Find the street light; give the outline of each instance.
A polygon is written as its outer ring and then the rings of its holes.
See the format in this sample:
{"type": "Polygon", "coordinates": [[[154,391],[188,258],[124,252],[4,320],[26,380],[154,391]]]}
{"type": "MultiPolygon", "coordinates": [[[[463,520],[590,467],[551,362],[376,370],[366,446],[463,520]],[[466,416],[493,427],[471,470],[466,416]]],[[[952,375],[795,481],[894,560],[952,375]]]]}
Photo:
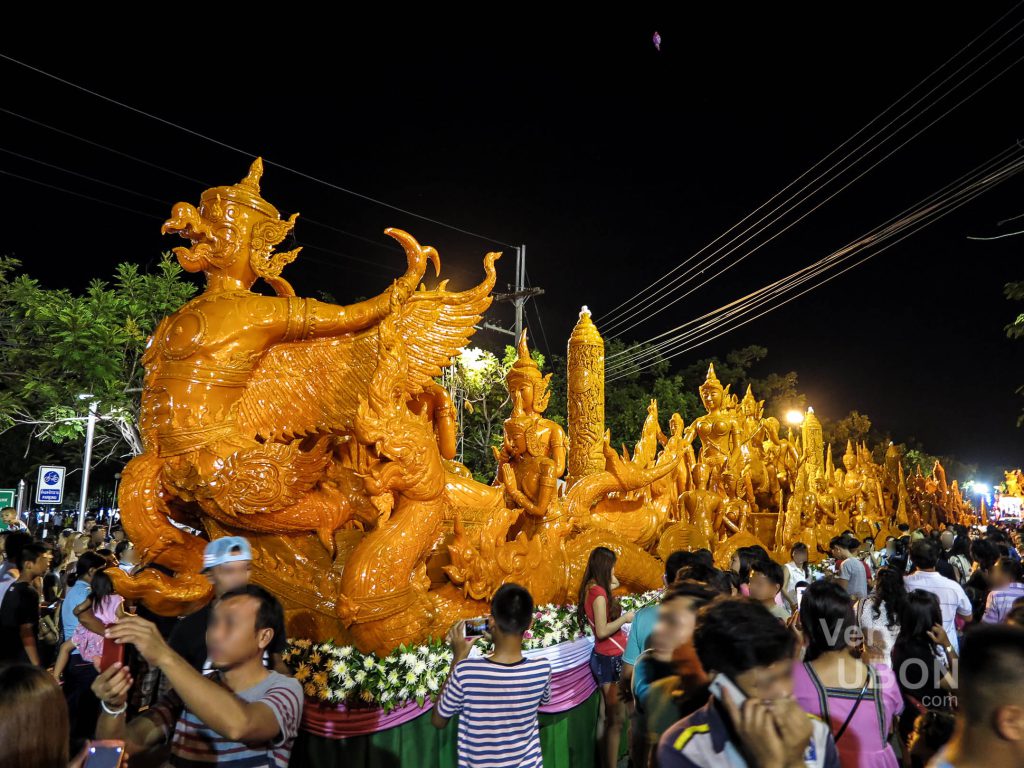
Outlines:
{"type": "Polygon", "coordinates": [[[801,426],[804,420],[805,416],[803,411],[796,409],[791,409],[786,414],[786,420],[789,425],[798,427],[801,426]]]}
{"type": "Polygon", "coordinates": [[[85,443],[81,489],[81,494],[77,527],[79,531],[83,531],[87,505],[87,498],[89,482],[89,477],[98,402],[93,394],[79,394],[78,399],[83,400],[90,400],[85,443]]]}

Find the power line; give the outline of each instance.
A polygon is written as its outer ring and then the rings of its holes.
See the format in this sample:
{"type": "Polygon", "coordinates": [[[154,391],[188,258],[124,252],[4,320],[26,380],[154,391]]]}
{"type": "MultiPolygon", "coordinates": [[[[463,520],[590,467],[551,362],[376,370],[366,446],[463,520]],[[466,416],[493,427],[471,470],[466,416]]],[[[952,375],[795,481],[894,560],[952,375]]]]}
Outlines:
{"type": "MultiPolygon", "coordinates": [[[[545,330],[537,304],[538,299],[535,295],[531,303],[539,325],[546,352],[546,353],[550,358],[551,348],[547,339],[545,330]]],[[[527,288],[532,288],[527,269],[524,261],[523,270],[524,268],[524,277],[527,288]]]]}
{"type": "MultiPolygon", "coordinates": [[[[652,303],[659,296],[653,296],[642,299],[643,295],[656,288],[658,284],[669,278],[672,274],[683,268],[691,261],[765,207],[830,157],[876,122],[953,61],[991,30],[1017,7],[1017,5],[978,35],[949,59],[892,104],[858,131],[810,168],[791,182],[772,197],[725,232],[678,265],[649,286],[615,308],[600,321],[607,333],[622,324],[623,319],[627,319],[624,313],[629,312],[631,316],[635,316],[643,305],[652,303]]],[[[854,154],[870,141],[884,131],[890,126],[950,79],[969,65],[1022,22],[1019,21],[1000,35],[951,74],[946,76],[941,82],[888,123],[836,163],[828,170],[819,175],[808,184],[804,185],[803,190],[824,176],[830,173],[854,154]]],[[[727,246],[755,226],[769,217],[796,197],[801,194],[802,190],[791,196],[741,233],[725,244],[727,246]]],[[[663,295],[671,290],[676,283],[693,269],[693,267],[682,276],[675,279],[670,285],[657,289],[656,294],[663,295]]],[[[864,159],[873,150],[869,149],[861,158],[854,160],[850,167],[864,159]]],[[[977,69],[974,74],[982,69],[1004,51],[1001,52],[977,69]]],[[[812,192],[792,206],[791,210],[809,197],[812,192]]],[[[950,92],[958,87],[970,77],[970,75],[952,88],[950,92]]],[[[775,221],[785,215],[786,211],[776,217],[775,221]]],[[[762,231],[774,222],[774,220],[758,231],[762,231]]],[[[720,252],[724,246],[720,246],[714,253],[720,252]]],[[[840,170],[837,175],[841,175],[844,170],[840,170]]],[[[922,111],[930,109],[933,104],[922,111]]],[[[913,117],[907,124],[917,118],[913,117]]],[[[941,100],[941,95],[935,103],[941,100]]],[[[897,132],[902,129],[898,127],[897,132]]],[[[883,138],[882,143],[887,140],[883,138]]],[[[748,242],[749,238],[743,242],[748,242]]]]}
{"type": "MultiPolygon", "coordinates": [[[[0,111],[9,115],[133,161],[184,179],[203,187],[213,186],[210,182],[194,178],[136,156],[124,152],[7,109],[0,107],[0,111]]],[[[30,161],[113,188],[169,206],[168,202],[149,195],[86,175],[59,165],[53,164],[12,151],[0,148],[0,151],[4,151],[30,161]]],[[[402,251],[397,243],[388,244],[368,238],[307,216],[302,216],[302,222],[333,231],[364,242],[395,255],[401,255],[402,251]]],[[[335,250],[321,249],[353,261],[371,264],[375,263],[335,250]]],[[[455,272],[468,275],[468,271],[464,268],[448,264],[448,268],[455,272]]]]}
{"type": "MultiPolygon", "coordinates": [[[[669,308],[741,262],[765,245],[798,223],[819,207],[843,191],[890,157],[957,108],[974,96],[1023,60],[1024,56],[1021,56],[973,91],[912,135],[867,168],[782,229],[709,277],[695,287],[650,311],[640,320],[636,321],[626,328],[618,331],[613,335],[620,335],[669,308]]],[[[712,266],[728,256],[727,252],[714,260],[712,266]]],[[[998,56],[1011,46],[1007,46],[998,56]]]]}
{"type": "MultiPolygon", "coordinates": [[[[868,238],[874,233],[880,232],[947,193],[959,184],[967,184],[983,176],[1000,162],[1009,162],[1009,157],[1020,152],[1021,148],[1018,144],[1014,144],[926,197],[916,204],[905,209],[866,234],[860,239],[868,238]]],[[[653,346],[641,353],[630,353],[627,349],[609,356],[610,364],[609,368],[613,368],[623,360],[616,362],[615,358],[627,357],[634,362],[647,354],[653,354],[666,345],[673,343],[673,334],[701,321],[712,317],[732,307],[773,288],[782,283],[785,279],[764,287],[755,292],[700,317],[682,324],[649,339],[645,343],[653,346]],[[664,341],[657,341],[666,337],[670,337],[664,341]]],[[[796,272],[791,278],[830,260],[833,256],[828,256],[796,272]]],[[[841,254],[852,246],[848,245],[834,253],[841,254]]]]}
{"type": "Polygon", "coordinates": [[[683,328],[704,320],[702,324],[693,330],[677,335],[635,354],[620,359],[609,367],[609,372],[637,365],[646,357],[656,357],[668,348],[680,346],[687,338],[704,332],[716,323],[729,319],[733,315],[747,313],[761,304],[772,300],[774,294],[780,294],[821,273],[831,266],[832,261],[848,259],[859,246],[867,247],[884,240],[922,218],[933,214],[935,210],[956,202],[956,197],[968,194],[975,195],[991,184],[1000,182],[1024,166],[1024,161],[1018,160],[1011,161],[981,181],[976,178],[987,172],[990,161],[923,200],[909,216],[900,215],[854,242],[781,280],[764,287],[745,297],[678,327],[683,328]],[[968,178],[972,181],[954,192],[941,202],[929,205],[931,199],[940,197],[950,188],[968,178]],[[970,190],[980,184],[982,188],[976,193],[970,190]]]}
{"type": "MultiPolygon", "coordinates": [[[[0,53],[0,57],[25,68],[106,101],[220,146],[251,158],[259,155],[259,153],[250,152],[125,103],[65,79],[10,56],[0,53]]],[[[359,198],[464,234],[511,248],[515,247],[508,243],[461,228],[399,207],[354,191],[304,172],[276,162],[264,160],[265,164],[287,171],[306,179],[359,198]]]]}
{"type": "Polygon", "coordinates": [[[5,175],[81,198],[87,199],[97,203],[158,220],[161,220],[161,217],[104,200],[55,185],[40,181],[8,171],[0,169],[0,174],[5,175]]]}
{"type": "Polygon", "coordinates": [[[621,360],[610,369],[609,382],[648,368],[658,359],[671,359],[777,309],[841,275],[913,234],[917,231],[953,211],[1024,169],[1024,160],[1016,159],[986,177],[959,189],[943,200],[916,211],[896,224],[874,232],[807,267],[748,296],[732,303],[705,317],[721,314],[725,321],[709,320],[694,330],[663,343],[654,360],[644,363],[639,362],[642,357],[650,354],[649,350],[631,359],[621,360]],[[857,248],[867,249],[892,237],[896,238],[885,247],[873,250],[866,256],[853,264],[817,282],[795,295],[773,304],[774,297],[801,285],[836,265],[855,256],[857,248]],[[741,317],[766,304],[768,308],[751,318],[710,336],[717,328],[732,322],[734,316],[741,317]],[[688,337],[691,342],[681,349],[688,337]],[[670,355],[663,353],[674,349],[670,355]]]}

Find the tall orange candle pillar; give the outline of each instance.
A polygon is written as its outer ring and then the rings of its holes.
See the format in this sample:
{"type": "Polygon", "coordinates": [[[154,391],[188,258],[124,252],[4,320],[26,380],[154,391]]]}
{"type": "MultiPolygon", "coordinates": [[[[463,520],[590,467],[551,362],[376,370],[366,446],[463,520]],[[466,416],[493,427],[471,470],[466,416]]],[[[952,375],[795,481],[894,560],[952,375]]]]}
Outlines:
{"type": "Polygon", "coordinates": [[[604,342],[592,320],[590,310],[584,305],[568,342],[567,355],[568,425],[569,441],[567,490],[582,477],[604,469],[603,440],[605,425],[605,357],[604,342]]]}

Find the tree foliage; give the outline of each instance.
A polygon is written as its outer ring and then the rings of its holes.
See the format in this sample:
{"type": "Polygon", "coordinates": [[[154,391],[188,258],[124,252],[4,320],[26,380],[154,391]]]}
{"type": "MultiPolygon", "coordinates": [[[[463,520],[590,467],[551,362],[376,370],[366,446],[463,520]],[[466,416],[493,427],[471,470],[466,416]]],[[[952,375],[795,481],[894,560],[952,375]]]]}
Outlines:
{"type": "Polygon", "coordinates": [[[94,279],[80,295],[66,289],[49,289],[22,271],[19,260],[0,256],[0,427],[8,444],[15,435],[23,457],[32,454],[32,443],[80,446],[90,402],[79,395],[91,395],[96,399],[98,416],[94,454],[96,464],[116,455],[120,460],[142,451],[138,428],[139,395],[143,373],[141,357],[146,341],[161,318],[178,309],[196,293],[196,286],[183,278],[183,271],[170,253],[165,253],[153,271],[142,271],[135,263],[119,263],[110,281],[94,279]]]}

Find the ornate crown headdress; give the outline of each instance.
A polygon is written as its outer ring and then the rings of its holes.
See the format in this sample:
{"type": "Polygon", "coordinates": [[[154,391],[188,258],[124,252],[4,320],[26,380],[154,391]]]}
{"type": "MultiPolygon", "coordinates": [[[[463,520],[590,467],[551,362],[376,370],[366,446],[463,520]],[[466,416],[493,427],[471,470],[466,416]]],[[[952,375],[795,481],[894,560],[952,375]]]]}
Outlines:
{"type": "Polygon", "coordinates": [[[532,383],[534,387],[534,410],[539,413],[546,409],[550,396],[548,385],[553,373],[543,375],[533,359],[527,346],[527,332],[524,328],[517,346],[518,358],[506,374],[506,380],[510,392],[517,388],[520,383],[532,383]]]}
{"type": "Polygon", "coordinates": [[[225,200],[250,208],[265,217],[254,223],[250,231],[250,265],[256,275],[272,286],[278,295],[294,296],[295,292],[291,285],[280,276],[285,266],[295,260],[301,250],[301,246],[289,251],[276,253],[272,250],[294,229],[298,213],[293,213],[287,220],[281,219],[279,211],[262,197],[260,191],[260,181],[263,171],[262,157],[257,157],[251,165],[248,174],[238,184],[209,188],[201,194],[201,202],[211,205],[214,215],[221,216],[225,200]]]}

